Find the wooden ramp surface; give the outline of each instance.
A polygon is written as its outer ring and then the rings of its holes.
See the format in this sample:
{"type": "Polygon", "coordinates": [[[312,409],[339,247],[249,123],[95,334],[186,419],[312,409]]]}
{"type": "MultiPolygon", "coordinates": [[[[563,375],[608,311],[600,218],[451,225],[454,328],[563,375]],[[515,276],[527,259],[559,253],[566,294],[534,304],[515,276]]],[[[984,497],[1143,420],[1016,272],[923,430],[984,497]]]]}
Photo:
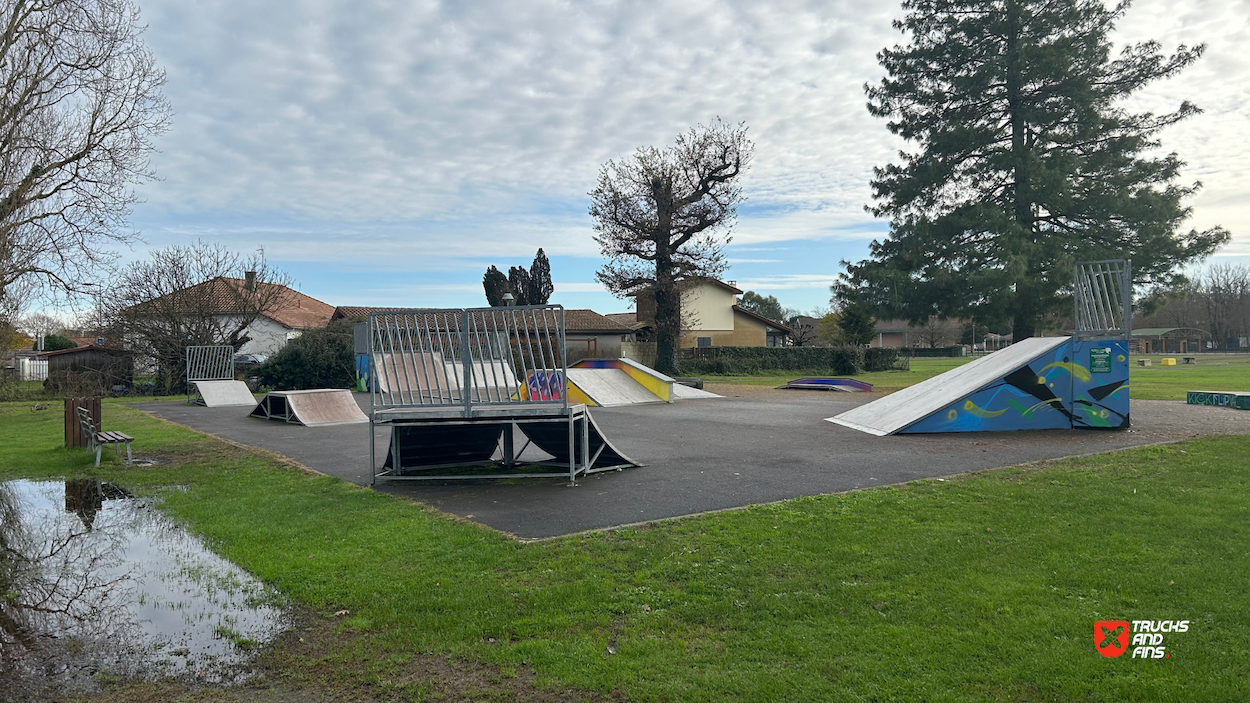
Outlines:
{"type": "Polygon", "coordinates": [[[243,406],[253,406],[257,401],[244,382],[232,380],[217,380],[215,381],[191,381],[196,388],[197,394],[194,403],[210,407],[243,406]]]}
{"type": "Polygon", "coordinates": [[[320,426],[368,422],[368,418],[361,410],[350,391],[341,389],[315,389],[294,391],[273,391],[266,395],[251,414],[252,416],[310,426],[320,426]]]}
{"type": "Polygon", "coordinates": [[[615,368],[582,368],[572,367],[567,369],[569,383],[573,384],[598,405],[604,407],[664,402],[665,401],[639,383],[622,370],[615,368]]]}
{"type": "Polygon", "coordinates": [[[1044,354],[1070,342],[1071,337],[1030,337],[944,373],[825,420],[878,436],[889,435],[902,430],[966,396],[970,395],[1044,354]]]}

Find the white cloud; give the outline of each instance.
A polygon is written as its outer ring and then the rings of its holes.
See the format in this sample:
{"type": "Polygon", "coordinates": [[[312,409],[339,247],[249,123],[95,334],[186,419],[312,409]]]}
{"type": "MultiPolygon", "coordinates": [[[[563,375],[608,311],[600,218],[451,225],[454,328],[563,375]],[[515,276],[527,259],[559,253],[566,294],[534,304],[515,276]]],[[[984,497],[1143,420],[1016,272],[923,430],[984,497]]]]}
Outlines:
{"type": "MultiPolygon", "coordinates": [[[[685,0],[601,2],[335,2],[320,0],[257,3],[244,0],[143,0],[148,40],[169,72],[167,92],[177,114],[154,162],[164,180],[144,187],[138,217],[171,225],[144,228],[154,244],[205,236],[245,250],[262,243],[272,258],[407,270],[454,270],[485,256],[520,260],[542,245],[552,255],[597,257],[584,203],[601,164],[643,145],[666,144],[679,132],[715,116],[748,122],[757,145],[755,165],[743,183],[749,201],[735,230],[735,253],[782,239],[861,242],[882,235],[865,212],[871,168],[891,160],[900,143],[864,108],[863,84],[880,78],[874,53],[901,38],[889,22],[901,14],[898,4],[855,0],[833,4],[811,0],[685,0]],[[229,224],[253,214],[281,224],[270,227],[229,224]]],[[[1195,205],[1194,226],[1225,225],[1237,238],[1230,252],[1250,247],[1250,215],[1244,206],[1250,187],[1250,104],[1250,1],[1198,0],[1184,4],[1150,0],[1132,5],[1120,30],[1123,38],[1211,44],[1206,57],[1178,77],[1151,87],[1133,105],[1162,110],[1190,98],[1208,112],[1164,132],[1164,149],[1177,151],[1189,164],[1183,178],[1206,183],[1195,205]]],[[[802,247],[778,256],[800,259],[802,247]]]]}

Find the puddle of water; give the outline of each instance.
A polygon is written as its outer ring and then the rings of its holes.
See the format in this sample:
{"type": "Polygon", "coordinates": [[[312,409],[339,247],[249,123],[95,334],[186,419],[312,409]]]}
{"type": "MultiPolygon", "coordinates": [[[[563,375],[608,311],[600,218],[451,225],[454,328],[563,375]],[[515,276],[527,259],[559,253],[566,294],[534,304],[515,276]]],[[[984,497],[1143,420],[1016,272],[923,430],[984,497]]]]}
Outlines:
{"type": "Polygon", "coordinates": [[[0,699],[25,696],[47,687],[71,691],[92,690],[102,679],[188,676],[204,682],[234,682],[248,677],[250,654],[281,633],[289,619],[277,594],[242,569],[219,556],[151,506],[118,487],[91,479],[0,482],[0,681],[0,699]]]}

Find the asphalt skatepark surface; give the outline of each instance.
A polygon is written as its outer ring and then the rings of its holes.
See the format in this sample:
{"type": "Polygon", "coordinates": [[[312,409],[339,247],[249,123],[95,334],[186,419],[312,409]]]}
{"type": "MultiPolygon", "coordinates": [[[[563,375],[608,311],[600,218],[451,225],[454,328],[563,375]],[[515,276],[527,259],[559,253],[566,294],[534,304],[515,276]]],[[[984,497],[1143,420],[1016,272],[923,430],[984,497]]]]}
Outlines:
{"type": "MultiPolygon", "coordinates": [[[[605,436],[623,453],[646,466],[589,476],[572,484],[566,479],[452,482],[377,481],[376,490],[409,498],[522,538],[541,538],[799,497],[836,492],[1075,455],[1081,455],[1219,433],[1250,434],[1250,412],[1165,401],[1132,401],[1133,430],[1121,431],[1054,430],[993,433],[873,436],[830,423],[823,420],[877,396],[873,394],[848,394],[721,385],[708,388],[726,398],[596,409],[591,411],[605,436]]],[[[155,415],[233,441],[277,452],[313,469],[361,485],[369,485],[368,425],[342,425],[311,428],[248,417],[249,407],[208,408],[177,402],[153,402],[134,405],[155,415]]],[[[389,440],[389,428],[378,428],[379,465],[389,440]]],[[[369,396],[354,394],[367,413],[369,396]]]]}

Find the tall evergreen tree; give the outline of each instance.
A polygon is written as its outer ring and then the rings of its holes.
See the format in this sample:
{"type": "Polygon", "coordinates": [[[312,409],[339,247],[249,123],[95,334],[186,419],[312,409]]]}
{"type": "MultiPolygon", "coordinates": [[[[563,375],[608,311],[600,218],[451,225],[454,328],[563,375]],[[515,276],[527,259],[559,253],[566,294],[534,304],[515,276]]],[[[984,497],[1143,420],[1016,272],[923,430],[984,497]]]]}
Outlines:
{"type": "Polygon", "coordinates": [[[838,325],[842,333],[841,337],[844,342],[854,345],[865,345],[870,343],[876,335],[875,325],[872,315],[861,305],[851,305],[842,310],[838,316],[838,325]]]}
{"type": "Polygon", "coordinates": [[[514,266],[509,269],[508,280],[509,287],[513,293],[516,305],[527,305],[534,304],[531,298],[531,282],[529,273],[524,267],[514,266]]]}
{"type": "Polygon", "coordinates": [[[543,249],[539,248],[529,270],[530,288],[528,295],[530,304],[547,304],[554,290],[554,285],[552,280],[550,263],[543,249]]]}
{"type": "Polygon", "coordinates": [[[752,291],[747,291],[740,297],[738,305],[742,308],[778,322],[784,322],[786,317],[785,310],[775,296],[764,296],[752,291]]]}
{"type": "Polygon", "coordinates": [[[1205,47],[1182,47],[1165,57],[1156,41],[1131,45],[1113,59],[1108,35],[1129,5],[1124,1],[1109,9],[1097,0],[905,0],[905,18],[894,24],[911,42],[881,51],[878,57],[887,74],[878,86],[866,86],[871,114],[888,119],[888,129],[913,144],[896,163],[875,170],[873,215],[892,218],[889,237],[871,245],[871,258],[851,266],[834,287],[841,300],[867,302],[880,314],[922,321],[936,314],[1012,321],[1016,340],[1034,335],[1039,319],[1056,309],[1071,285],[1072,265],[1076,260],[1132,257],[1135,283],[1167,285],[1183,264],[1208,255],[1229,238],[1224,229],[1180,231],[1192,210],[1183,202],[1201,186],[1176,183],[1182,164],[1176,154],[1154,155],[1159,130],[1200,112],[1187,101],[1168,114],[1132,113],[1123,107],[1123,100],[1151,82],[1173,75],[1199,58],[1205,47]]]}
{"type": "Polygon", "coordinates": [[[483,284],[488,304],[493,307],[504,306],[503,295],[510,291],[508,279],[499,269],[492,265],[485,272],[483,280],[483,284]]]}

